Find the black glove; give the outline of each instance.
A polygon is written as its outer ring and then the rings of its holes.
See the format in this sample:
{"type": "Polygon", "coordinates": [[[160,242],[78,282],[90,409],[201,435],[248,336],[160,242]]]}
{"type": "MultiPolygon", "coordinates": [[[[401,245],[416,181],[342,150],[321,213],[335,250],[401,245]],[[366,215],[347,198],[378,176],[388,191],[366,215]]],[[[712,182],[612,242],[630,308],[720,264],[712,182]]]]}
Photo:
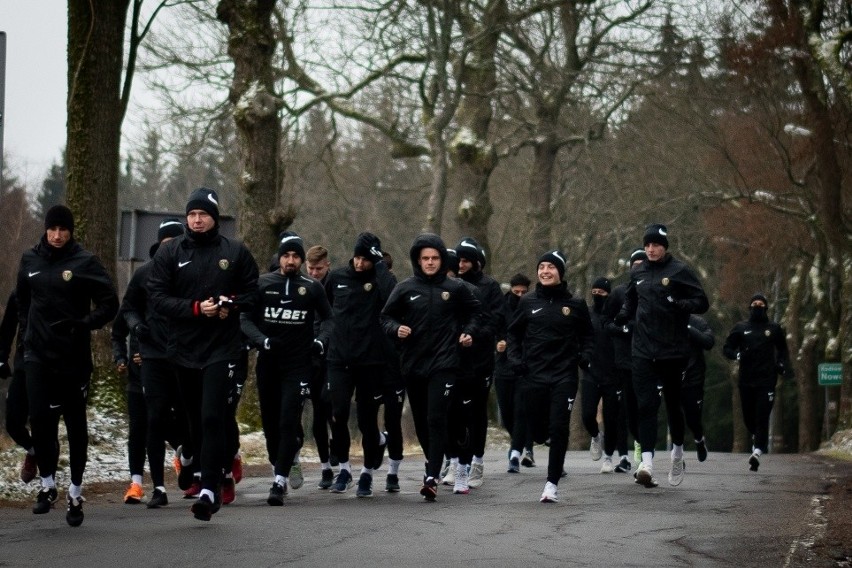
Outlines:
{"type": "Polygon", "coordinates": [[[284,338],[280,337],[268,337],[264,342],[262,349],[269,351],[275,351],[282,350],[285,346],[285,342],[284,338]]]}
{"type": "Polygon", "coordinates": [[[786,376],[786,368],[783,362],[780,362],[776,363],[776,372],[777,374],[782,376],[786,376]]]}
{"type": "Polygon", "coordinates": [[[325,355],[325,347],[323,343],[318,339],[314,339],[312,346],[312,353],[314,356],[321,357],[325,355]]]}
{"type": "Polygon", "coordinates": [[[90,330],[86,322],[80,319],[63,319],[49,325],[55,333],[64,335],[67,334],[73,335],[79,333],[90,330]]]}
{"type": "Polygon", "coordinates": [[[150,328],[144,323],[140,322],[134,326],[133,331],[136,337],[141,340],[147,340],[150,336],[150,328]]]}
{"type": "Polygon", "coordinates": [[[11,369],[7,361],[5,361],[0,363],[0,379],[5,379],[10,378],[12,374],[11,369]]]}
{"type": "Polygon", "coordinates": [[[620,326],[624,326],[628,323],[629,319],[625,313],[619,311],[615,316],[613,320],[616,325],[620,326]]]}
{"type": "Polygon", "coordinates": [[[381,251],[381,240],[375,235],[368,232],[363,232],[358,237],[356,241],[355,248],[356,251],[366,252],[371,261],[375,263],[383,261],[383,255],[381,251]]]}
{"type": "Polygon", "coordinates": [[[582,358],[581,358],[578,363],[579,366],[582,370],[587,371],[590,369],[590,361],[586,359],[582,358]]]}

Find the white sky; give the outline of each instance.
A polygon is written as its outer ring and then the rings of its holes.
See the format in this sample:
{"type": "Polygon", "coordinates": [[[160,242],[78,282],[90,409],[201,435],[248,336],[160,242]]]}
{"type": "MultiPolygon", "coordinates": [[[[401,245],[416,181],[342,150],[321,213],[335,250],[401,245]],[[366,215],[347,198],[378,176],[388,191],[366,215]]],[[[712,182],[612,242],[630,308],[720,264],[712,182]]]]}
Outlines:
{"type": "Polygon", "coordinates": [[[66,112],[65,105],[67,91],[66,82],[67,6],[63,0],[0,0],[0,31],[7,33],[4,149],[13,174],[32,189],[35,183],[39,185],[51,163],[59,160],[61,150],[65,143],[66,112]]]}

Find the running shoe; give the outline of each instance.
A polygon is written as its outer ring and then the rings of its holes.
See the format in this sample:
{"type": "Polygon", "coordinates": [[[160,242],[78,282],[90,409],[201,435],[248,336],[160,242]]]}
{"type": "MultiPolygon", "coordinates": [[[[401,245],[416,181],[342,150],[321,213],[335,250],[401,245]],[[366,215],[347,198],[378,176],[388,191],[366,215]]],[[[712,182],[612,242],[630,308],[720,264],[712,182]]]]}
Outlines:
{"type": "Polygon", "coordinates": [[[66,520],[69,525],[73,527],[79,527],[83,522],[84,518],[84,514],[82,509],[82,505],[85,500],[82,496],[75,498],[68,496],[68,504],[66,516],[66,520]]]}
{"type": "Polygon", "coordinates": [[[757,472],[760,465],[760,457],[758,453],[753,453],[750,457],[748,461],[749,465],[749,471],[757,472]]]}
{"type": "Polygon", "coordinates": [[[333,470],[329,469],[325,469],[321,471],[321,479],[318,484],[318,489],[325,490],[330,489],[334,482],[334,474],[333,470]]]}
{"type": "Polygon", "coordinates": [[[525,451],[522,459],[520,463],[522,467],[529,467],[527,468],[535,467],[535,463],[533,450],[530,448],[525,451]]]}
{"type": "Polygon", "coordinates": [[[637,470],[634,474],[635,482],[647,488],[654,488],[658,486],[658,483],[652,475],[651,469],[643,462],[638,466],[637,470]]]}
{"type": "Polygon", "coordinates": [[[147,508],[154,509],[162,507],[168,505],[168,499],[167,494],[163,491],[159,489],[155,488],[153,493],[147,504],[147,508]]]}
{"type": "Polygon", "coordinates": [[[44,514],[49,512],[58,498],[58,493],[55,487],[49,488],[43,488],[38,493],[36,502],[33,506],[32,511],[35,514],[44,514]]]}
{"type": "Polygon", "coordinates": [[[556,485],[548,481],[545,486],[542,494],[540,498],[540,503],[556,503],[559,501],[558,494],[558,490],[556,485]]]}
{"type": "Polygon", "coordinates": [[[471,463],[469,471],[469,477],[468,484],[470,488],[476,488],[481,487],[483,483],[484,465],[483,463],[471,463]]]}
{"type": "Polygon", "coordinates": [[[180,460],[180,455],[182,447],[179,445],[175,451],[172,458],[172,463],[176,476],[180,474],[182,467],[180,460]]]}
{"type": "Polygon", "coordinates": [[[518,458],[511,458],[508,465],[507,469],[507,473],[520,473],[520,464],[518,458]]]}
{"type": "Polygon", "coordinates": [[[378,447],[379,451],[376,463],[370,468],[376,470],[382,467],[385,451],[387,447],[388,433],[385,431],[381,433],[384,435],[385,443],[380,443],[378,447]]]}
{"type": "Polygon", "coordinates": [[[388,474],[386,478],[386,485],[385,490],[386,492],[395,493],[399,492],[401,488],[400,487],[398,475],[394,474],[388,474]]]}
{"type": "Polygon", "coordinates": [[[27,453],[21,467],[20,476],[21,482],[28,483],[36,477],[37,471],[37,461],[35,455],[31,455],[27,453]]]}
{"type": "Polygon", "coordinates": [[[593,461],[597,461],[601,459],[603,452],[603,435],[601,431],[597,435],[591,438],[590,447],[590,454],[593,461]]]}
{"type": "Polygon", "coordinates": [[[423,496],[426,501],[434,502],[436,499],[438,489],[436,480],[432,476],[424,479],[423,485],[420,490],[420,494],[423,496]]]}
{"type": "Polygon", "coordinates": [[[287,489],[286,485],[282,485],[277,483],[273,483],[270,489],[267,500],[267,504],[271,506],[283,506],[284,502],[284,498],[287,493],[287,489]]]}
{"type": "Polygon", "coordinates": [[[603,460],[600,471],[601,474],[613,473],[614,469],[611,457],[605,456],[603,460]]]}
{"type": "Polygon", "coordinates": [[[194,477],[194,481],[192,483],[189,488],[184,491],[184,499],[192,499],[197,498],[201,491],[202,487],[200,477],[194,477]]]}
{"type": "Polygon", "coordinates": [[[137,504],[141,503],[144,496],[144,491],[141,485],[132,481],[124,496],[124,504],[137,504]]]}
{"type": "Polygon", "coordinates": [[[178,475],[178,485],[180,489],[185,490],[189,489],[193,484],[195,480],[195,473],[191,463],[185,466],[182,466],[178,475]]]}
{"type": "Polygon", "coordinates": [[[622,473],[626,473],[630,471],[633,465],[628,460],[627,456],[622,456],[618,464],[614,468],[614,472],[622,473]]]}
{"type": "Polygon", "coordinates": [[[445,461],[445,466],[442,470],[440,475],[441,481],[443,485],[453,486],[455,482],[455,473],[456,469],[450,461],[450,460],[445,461]]]}
{"type": "Polygon", "coordinates": [[[202,494],[198,499],[191,507],[191,511],[196,519],[203,521],[210,521],[214,510],[214,504],[207,494],[202,494]]]}
{"type": "Polygon", "coordinates": [[[708,453],[706,446],[706,442],[703,438],[701,441],[696,441],[696,446],[697,458],[699,462],[703,462],[707,459],[708,453]]]}
{"type": "Polygon", "coordinates": [[[669,484],[673,486],[679,485],[682,483],[685,471],[685,463],[683,457],[680,458],[672,459],[671,468],[668,475],[669,484]]]}
{"type": "Polygon", "coordinates": [[[373,497],[372,484],[372,475],[365,472],[360,475],[357,487],[356,493],[356,497],[361,498],[373,497]]]}
{"type": "Polygon", "coordinates": [[[289,485],[294,489],[298,489],[304,484],[304,479],[301,464],[297,462],[292,464],[289,473],[289,485]]]}
{"type": "Polygon", "coordinates": [[[237,454],[233,459],[231,472],[235,484],[239,484],[243,477],[243,467],[241,455],[237,454]]]}
{"type": "Polygon", "coordinates": [[[461,494],[465,495],[470,493],[470,490],[468,482],[468,473],[466,465],[458,464],[456,471],[455,479],[453,489],[453,494],[461,494]]]}
{"type": "Polygon", "coordinates": [[[330,490],[333,493],[344,493],[350,488],[353,483],[353,479],[350,471],[346,470],[341,470],[337,476],[330,490]]]}
{"type": "Polygon", "coordinates": [[[227,505],[235,501],[235,480],[232,478],[228,478],[226,477],[223,481],[222,485],[221,496],[222,504],[227,505]]]}

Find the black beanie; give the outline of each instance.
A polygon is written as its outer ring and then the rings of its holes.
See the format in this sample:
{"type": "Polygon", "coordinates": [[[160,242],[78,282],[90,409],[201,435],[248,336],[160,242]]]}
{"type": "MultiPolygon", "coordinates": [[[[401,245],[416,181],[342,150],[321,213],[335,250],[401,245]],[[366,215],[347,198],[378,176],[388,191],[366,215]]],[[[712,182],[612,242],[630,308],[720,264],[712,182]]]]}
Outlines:
{"type": "Polygon", "coordinates": [[[758,292],[753,295],[749,301],[749,305],[750,305],[756,300],[761,300],[768,307],[769,303],[765,295],[761,293],[758,292]]]}
{"type": "Polygon", "coordinates": [[[301,237],[292,231],[283,231],[279,236],[278,258],[286,252],[294,252],[301,258],[304,263],[305,259],[305,254],[304,243],[301,237]]]}
{"type": "Polygon", "coordinates": [[[544,262],[552,263],[557,269],[560,276],[560,280],[564,280],[564,276],[566,268],[566,262],[564,253],[563,253],[558,250],[553,250],[543,254],[538,260],[537,266],[544,262]]]}
{"type": "Polygon", "coordinates": [[[454,249],[447,249],[447,256],[448,260],[447,265],[447,271],[457,275],[459,270],[459,257],[457,251],[454,249]]]}
{"type": "Polygon", "coordinates": [[[371,249],[374,248],[379,252],[381,249],[381,242],[379,238],[370,232],[362,232],[357,236],[353,251],[353,258],[358,256],[373,260],[374,256],[371,249]]]}
{"type": "Polygon", "coordinates": [[[214,190],[202,187],[192,192],[186,206],[186,214],[188,215],[190,211],[198,209],[205,211],[218,223],[219,219],[219,209],[218,196],[214,190]]]}
{"type": "Polygon", "coordinates": [[[455,248],[458,258],[464,258],[475,264],[480,271],[484,267],[486,263],[484,251],[477,241],[471,237],[463,237],[455,248]]]}
{"type": "Polygon", "coordinates": [[[641,260],[642,261],[647,260],[647,255],[643,249],[637,249],[630,255],[629,262],[632,267],[633,262],[634,263],[641,260]]]}
{"type": "Polygon", "coordinates": [[[611,292],[611,282],[606,278],[601,276],[601,277],[596,278],[592,284],[591,288],[595,290],[595,288],[604,290],[608,293],[611,292]]]}
{"type": "Polygon", "coordinates": [[[178,218],[166,218],[159,225],[157,235],[157,243],[161,242],[167,238],[174,238],[184,234],[184,224],[178,218]]]}
{"type": "Polygon", "coordinates": [[[667,238],[667,229],[665,225],[655,223],[647,226],[643,238],[643,245],[647,245],[649,243],[654,243],[659,244],[668,249],[669,247],[669,242],[667,238]]]}
{"type": "Polygon", "coordinates": [[[517,273],[509,280],[510,287],[518,286],[520,285],[529,287],[531,283],[530,279],[522,273],[517,273]]]}
{"type": "Polygon", "coordinates": [[[55,227],[59,227],[67,229],[72,233],[74,232],[74,218],[70,209],[63,205],[53,205],[47,212],[45,216],[44,225],[45,230],[55,227]]]}

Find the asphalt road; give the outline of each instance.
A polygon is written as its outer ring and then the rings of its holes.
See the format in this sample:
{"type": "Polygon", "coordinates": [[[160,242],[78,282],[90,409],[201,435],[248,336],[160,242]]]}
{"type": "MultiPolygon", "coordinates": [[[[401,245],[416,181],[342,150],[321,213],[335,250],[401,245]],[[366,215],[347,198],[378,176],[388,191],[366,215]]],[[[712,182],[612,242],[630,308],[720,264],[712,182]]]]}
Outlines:
{"type": "Polygon", "coordinates": [[[668,456],[658,452],[655,474],[661,485],[653,490],[634,484],[631,474],[599,474],[599,462],[591,462],[587,452],[570,452],[565,464],[569,475],[559,485],[560,503],[538,503],[545,480],[546,447],[537,452],[538,466],[513,475],[505,473],[505,456],[486,455],[485,484],[468,495],[455,495],[442,486],[436,503],[427,503],[419,496],[422,462],[408,457],[400,473],[402,493],[384,493],[384,471],[378,474],[374,498],[356,499],[354,488],[341,496],[314,489],[320,473],[317,466],[307,466],[305,486],[291,491],[283,507],[268,507],[266,497],[271,479],[247,476],[237,487],[237,502],[224,507],[208,524],[194,519],[188,509],[191,501],[177,499],[177,488],[171,488],[172,503],[165,509],[154,510],[121,504],[119,499],[90,498],[84,508],[86,519],[81,528],[70,528],[65,522],[63,490],[56,508],[48,514],[35,516],[28,509],[0,508],[0,566],[169,566],[210,566],[261,567],[287,565],[310,566],[491,566],[797,566],[796,553],[821,530],[820,503],[830,468],[811,455],[766,456],[758,473],[749,472],[745,454],[713,454],[702,464],[688,454],[685,481],[675,488],[667,484],[668,456]]]}

